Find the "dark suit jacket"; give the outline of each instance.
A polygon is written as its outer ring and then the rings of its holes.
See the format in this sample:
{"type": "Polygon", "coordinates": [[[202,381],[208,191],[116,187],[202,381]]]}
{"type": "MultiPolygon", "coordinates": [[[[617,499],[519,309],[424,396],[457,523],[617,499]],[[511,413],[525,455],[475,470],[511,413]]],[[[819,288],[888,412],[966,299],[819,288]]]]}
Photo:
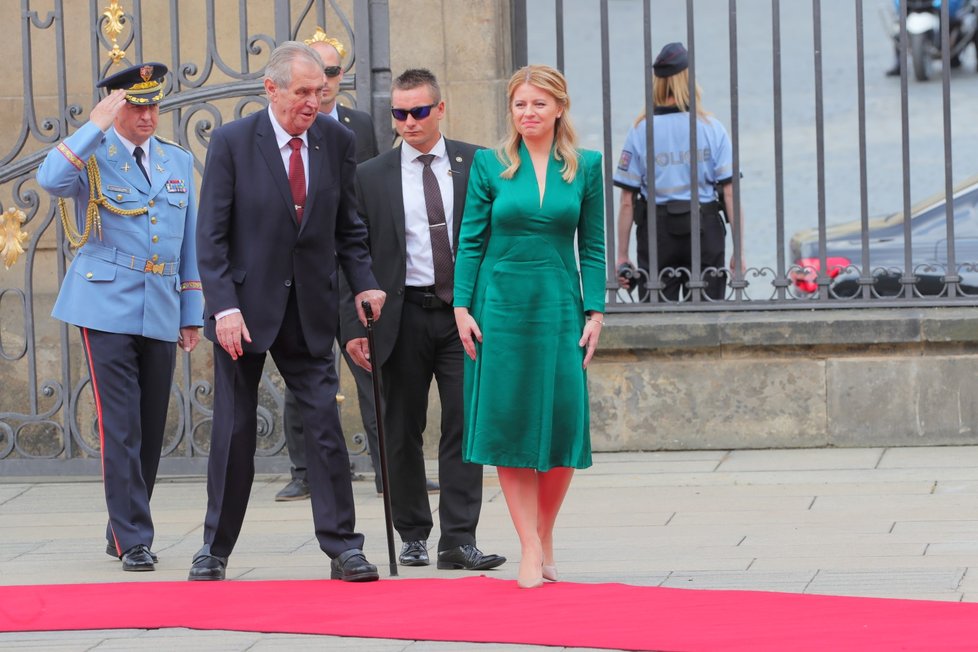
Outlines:
{"type": "MultiPolygon", "coordinates": [[[[393,349],[398,333],[403,302],[406,268],[405,218],[401,176],[401,150],[400,146],[358,166],[356,183],[360,217],[368,228],[370,252],[373,262],[373,271],[380,285],[387,295],[381,318],[377,320],[374,331],[376,348],[377,364],[383,365],[393,349]]],[[[451,169],[454,190],[453,227],[453,246],[457,246],[459,231],[462,219],[470,168],[474,154],[480,147],[466,143],[445,139],[451,169]]],[[[352,294],[344,288],[341,309],[341,339],[344,344],[354,338],[366,336],[366,331],[357,319],[352,294]]]]}
{"type": "Polygon", "coordinates": [[[352,132],[327,116],[319,115],[308,131],[309,159],[307,200],[301,227],[297,222],[287,174],[266,109],[218,128],[211,138],[202,182],[197,234],[198,260],[205,301],[205,336],[214,341],[215,313],[234,307],[241,309],[253,343],[242,343],[247,352],[266,352],[277,336],[293,284],[306,343],[313,356],[325,356],[330,352],[338,324],[338,264],[356,293],[379,286],[371,273],[365,226],[356,215],[354,141],[352,132]]]}
{"type": "Polygon", "coordinates": [[[339,122],[354,132],[356,139],[356,160],[358,164],[377,156],[379,152],[373,123],[369,113],[337,104],[337,114],[339,118],[339,122]]]}

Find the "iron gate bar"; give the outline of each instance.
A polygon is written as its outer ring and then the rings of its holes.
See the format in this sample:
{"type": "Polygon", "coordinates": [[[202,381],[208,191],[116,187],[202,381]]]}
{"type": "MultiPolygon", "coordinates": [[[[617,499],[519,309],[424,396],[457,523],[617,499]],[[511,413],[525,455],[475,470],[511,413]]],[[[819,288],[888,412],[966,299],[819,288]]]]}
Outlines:
{"type": "Polygon", "coordinates": [[[906,54],[908,50],[908,37],[906,25],[907,15],[907,2],[899,2],[900,22],[900,52],[899,57],[901,69],[901,134],[902,142],[903,184],[902,193],[904,213],[907,217],[903,225],[904,240],[905,244],[904,253],[904,269],[900,282],[904,284],[903,291],[905,297],[911,298],[912,268],[911,254],[912,248],[910,224],[911,191],[910,184],[910,169],[909,146],[910,141],[909,126],[908,69],[906,58],[906,54]]]}
{"type": "MultiPolygon", "coordinates": [[[[698,101],[696,90],[696,74],[695,57],[696,51],[693,6],[693,0],[686,0],[686,22],[687,32],[689,105],[688,110],[689,125],[690,183],[691,254],[688,287],[690,291],[690,301],[694,304],[705,303],[703,291],[706,285],[702,277],[701,265],[702,261],[701,238],[695,236],[701,232],[701,217],[697,178],[700,155],[698,148],[698,115],[697,117],[698,101]]],[[[655,197],[653,194],[650,198],[650,209],[655,211],[655,197]]]]}
{"type": "MultiPolygon", "coordinates": [[[[774,137],[774,154],[776,251],[777,268],[774,283],[777,299],[781,301],[788,300],[787,291],[790,286],[785,257],[786,237],[784,224],[785,210],[784,200],[783,139],[783,103],[782,90],[780,0],[771,0],[772,16],[772,45],[773,49],[772,70],[774,137]]],[[[734,169],[734,176],[739,176],[740,170],[734,169]]]]}
{"type": "MultiPolygon", "coordinates": [[[[610,37],[608,0],[601,0],[600,5],[601,73],[602,101],[602,113],[606,116],[611,114],[610,63],[610,37]]],[[[612,126],[610,120],[603,120],[602,138],[603,146],[603,173],[605,179],[609,179],[613,176],[612,126]]],[[[605,213],[606,244],[609,239],[606,235],[614,233],[615,217],[613,198],[613,192],[604,192],[605,213]]],[[[606,287],[615,282],[614,257],[608,258],[606,246],[606,287]]],[[[611,243],[615,241],[612,235],[611,243]]]]}
{"type": "Polygon", "coordinates": [[[729,30],[731,117],[731,138],[733,171],[732,184],[733,207],[726,207],[731,228],[733,249],[733,259],[738,263],[730,270],[731,284],[735,301],[743,300],[743,292],[747,285],[741,266],[743,238],[743,230],[742,207],[740,193],[740,175],[736,172],[740,170],[739,105],[739,83],[737,50],[738,44],[737,33],[737,0],[729,0],[729,16],[728,20],[729,30]]]}
{"type": "Polygon", "coordinates": [[[820,265],[817,282],[820,299],[827,300],[829,295],[829,287],[831,280],[829,276],[826,261],[826,229],[825,180],[824,121],[822,62],[821,23],[821,9],[820,0],[812,0],[813,18],[813,41],[815,100],[816,158],[817,213],[820,249],[819,253],[820,265]]]}
{"type": "MultiPolygon", "coordinates": [[[[26,368],[16,390],[25,392],[23,404],[0,414],[0,470],[4,475],[99,473],[98,449],[88,444],[94,421],[89,419],[88,372],[73,369],[80,350],[74,328],[51,319],[35,320],[37,267],[41,241],[56,237],[51,268],[60,284],[72,252],[66,244],[53,199],[33,189],[34,174],[51,147],[87,121],[88,109],[69,102],[67,63],[72,54],[67,47],[65,0],[52,0],[42,16],[27,0],[21,0],[19,14],[23,61],[23,115],[11,149],[0,158],[0,185],[11,188],[14,205],[25,212],[30,234],[23,259],[23,287],[0,287],[0,307],[23,327],[23,341],[9,348],[0,335],[0,359],[26,368]],[[46,38],[42,45],[55,53],[52,101],[57,103],[57,114],[47,117],[39,113],[34,77],[39,68],[31,57],[36,33],[46,38]],[[51,368],[41,369],[40,346],[48,346],[41,338],[50,337],[51,368]],[[39,325],[50,331],[49,336],[38,331],[39,325]]],[[[265,103],[261,70],[252,71],[254,58],[272,50],[276,43],[313,29],[304,22],[315,13],[317,24],[326,25],[328,12],[335,14],[355,49],[341,88],[347,96],[356,87],[361,108],[369,110],[377,103],[383,111],[390,98],[373,94],[374,74],[359,75],[349,70],[361,57],[369,64],[370,42],[378,43],[373,60],[381,80],[386,71],[389,92],[389,54],[387,4],[384,0],[353,0],[355,15],[365,34],[359,39],[335,0],[305,0],[293,22],[291,0],[276,0],[270,8],[275,21],[274,36],[248,32],[249,13],[246,0],[239,1],[237,46],[238,69],[224,61],[215,33],[216,2],[207,0],[201,61],[185,61],[181,50],[179,0],[170,0],[163,8],[170,21],[168,48],[172,62],[167,98],[161,105],[161,113],[170,121],[173,139],[185,146],[205,146],[213,129],[265,103]],[[220,100],[236,100],[228,116],[213,105],[220,100]],[[384,33],[372,38],[369,32],[376,24],[384,33]],[[209,84],[219,73],[229,80],[209,84]]],[[[191,355],[182,352],[170,394],[173,402],[161,473],[202,473],[206,471],[205,442],[211,416],[207,400],[213,388],[208,380],[196,377],[191,355]]],[[[89,19],[90,74],[93,80],[103,77],[111,64],[105,54],[115,46],[126,51],[126,61],[144,58],[143,24],[147,6],[136,0],[109,34],[102,29],[119,18],[101,13],[98,6],[110,0],[90,0],[88,5],[68,5],[89,19]]],[[[260,471],[284,472],[289,465],[275,415],[281,411],[282,395],[266,376],[262,386],[275,407],[259,406],[260,435],[272,441],[259,449],[256,464],[260,471]]],[[[91,106],[99,102],[100,94],[91,83],[91,106]]],[[[354,436],[354,445],[367,449],[362,436],[354,436]]],[[[198,158],[194,165],[202,172],[204,162],[198,158]]]]}
{"type": "MultiPolygon", "coordinates": [[[[953,163],[952,156],[950,90],[950,33],[949,2],[941,2],[942,59],[942,108],[944,147],[945,196],[949,198],[953,196],[953,163]]],[[[957,294],[961,278],[957,270],[955,252],[953,203],[949,199],[945,206],[945,221],[947,236],[947,273],[944,278],[949,298],[954,298],[957,294]]],[[[976,45],[976,56],[978,56],[978,45],[976,45]]]]}
{"type": "MultiPolygon", "coordinates": [[[[863,0],[856,0],[855,4],[856,18],[857,88],[858,131],[860,210],[861,232],[867,235],[869,228],[867,148],[866,137],[866,110],[863,29],[863,0]]],[[[861,237],[861,273],[859,279],[860,292],[864,301],[871,298],[873,279],[870,273],[870,259],[868,237],[861,237]]]]}

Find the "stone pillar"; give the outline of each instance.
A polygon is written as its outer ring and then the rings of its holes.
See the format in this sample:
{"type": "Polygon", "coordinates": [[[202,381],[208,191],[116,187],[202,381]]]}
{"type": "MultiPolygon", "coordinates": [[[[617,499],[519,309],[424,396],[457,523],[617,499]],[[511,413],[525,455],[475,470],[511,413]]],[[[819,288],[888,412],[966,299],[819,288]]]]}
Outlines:
{"type": "Polygon", "coordinates": [[[405,69],[418,67],[430,69],[439,79],[447,109],[443,130],[447,137],[492,147],[505,135],[506,117],[505,87],[512,70],[509,0],[413,0],[409,3],[390,3],[390,30],[392,74],[395,78],[405,69]]]}

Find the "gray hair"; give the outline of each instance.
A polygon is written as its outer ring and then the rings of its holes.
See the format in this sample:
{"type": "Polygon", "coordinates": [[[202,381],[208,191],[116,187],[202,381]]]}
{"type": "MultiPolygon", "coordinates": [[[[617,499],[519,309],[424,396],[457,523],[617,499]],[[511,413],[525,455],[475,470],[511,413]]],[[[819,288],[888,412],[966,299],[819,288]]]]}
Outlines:
{"type": "Polygon", "coordinates": [[[265,68],[265,78],[273,82],[276,86],[287,87],[292,83],[292,64],[298,60],[306,60],[314,64],[320,69],[324,69],[324,64],[319,54],[312,48],[298,41],[286,41],[274,49],[265,68]]]}

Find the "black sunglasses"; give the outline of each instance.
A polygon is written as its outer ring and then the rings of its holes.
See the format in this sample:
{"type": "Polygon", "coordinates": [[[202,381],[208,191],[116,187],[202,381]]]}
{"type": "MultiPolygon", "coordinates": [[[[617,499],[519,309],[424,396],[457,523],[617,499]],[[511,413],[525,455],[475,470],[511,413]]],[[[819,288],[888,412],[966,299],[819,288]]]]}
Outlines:
{"type": "Polygon", "coordinates": [[[341,66],[324,66],[324,72],[326,76],[331,78],[339,76],[342,72],[341,66]]]}
{"type": "Polygon", "coordinates": [[[436,104],[430,104],[432,105],[420,106],[409,109],[392,108],[391,113],[395,120],[400,121],[405,121],[409,114],[416,120],[421,120],[427,118],[436,104]]]}

